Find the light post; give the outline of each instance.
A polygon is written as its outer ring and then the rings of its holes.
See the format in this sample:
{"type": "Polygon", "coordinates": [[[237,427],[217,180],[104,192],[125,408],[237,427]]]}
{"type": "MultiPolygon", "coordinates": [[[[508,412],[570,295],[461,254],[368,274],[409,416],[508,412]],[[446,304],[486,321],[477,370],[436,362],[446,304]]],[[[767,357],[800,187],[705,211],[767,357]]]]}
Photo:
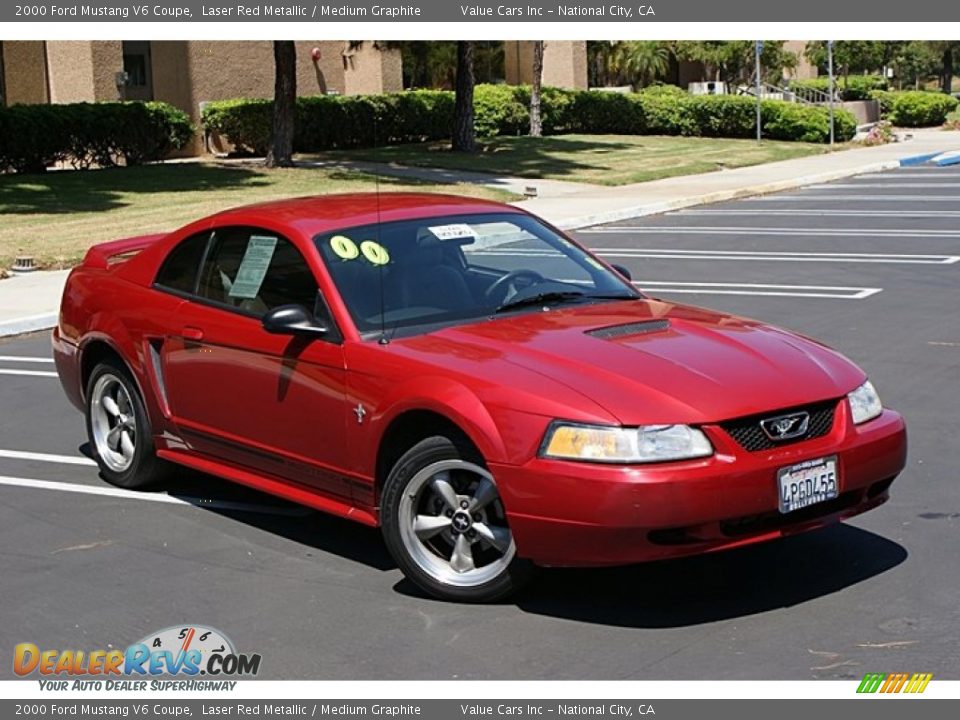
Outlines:
{"type": "Polygon", "coordinates": [[[756,123],[757,141],[759,144],[762,140],[761,115],[761,54],[763,46],[763,41],[757,40],[755,44],[755,62],[756,78],[755,83],[756,105],[756,123]]]}

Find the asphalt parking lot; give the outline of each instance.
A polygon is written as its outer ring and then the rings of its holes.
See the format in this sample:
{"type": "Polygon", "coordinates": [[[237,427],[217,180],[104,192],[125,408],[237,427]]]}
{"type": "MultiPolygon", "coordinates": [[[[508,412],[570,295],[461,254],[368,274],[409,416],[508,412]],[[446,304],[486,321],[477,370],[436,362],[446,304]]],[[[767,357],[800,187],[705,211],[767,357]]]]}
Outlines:
{"type": "MultiPolygon", "coordinates": [[[[474,607],[423,598],[396,570],[375,531],[224,484],[210,477],[184,473],[168,494],[117,494],[99,478],[86,452],[82,417],[67,404],[53,370],[46,333],[0,342],[0,552],[3,556],[0,651],[27,640],[43,648],[121,648],[155,630],[185,623],[211,624],[232,638],[240,651],[263,654],[262,677],[270,679],[859,679],[866,672],[931,672],[938,678],[960,679],[960,442],[960,169],[905,168],[781,194],[709,206],[582,231],[577,236],[613,262],[624,264],[650,294],[754,317],[821,339],[861,364],[886,402],[906,415],[911,443],[909,462],[888,504],[844,525],[768,544],[705,557],[616,569],[544,571],[535,585],[507,604],[474,607]]],[[[0,679],[12,677],[10,662],[0,662],[0,679]]]]}

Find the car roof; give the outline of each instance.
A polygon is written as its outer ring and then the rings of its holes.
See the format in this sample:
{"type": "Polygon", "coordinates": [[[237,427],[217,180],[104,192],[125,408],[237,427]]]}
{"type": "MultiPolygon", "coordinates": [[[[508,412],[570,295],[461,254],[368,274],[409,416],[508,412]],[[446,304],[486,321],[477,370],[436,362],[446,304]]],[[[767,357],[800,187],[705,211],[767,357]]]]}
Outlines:
{"type": "Polygon", "coordinates": [[[218,213],[211,218],[218,225],[256,224],[260,221],[283,224],[295,228],[306,236],[310,236],[339,229],[382,222],[463,214],[498,212],[523,213],[518,209],[506,204],[485,200],[445,194],[419,193],[389,193],[354,193],[304,197],[272,201],[235,208],[218,213]]]}

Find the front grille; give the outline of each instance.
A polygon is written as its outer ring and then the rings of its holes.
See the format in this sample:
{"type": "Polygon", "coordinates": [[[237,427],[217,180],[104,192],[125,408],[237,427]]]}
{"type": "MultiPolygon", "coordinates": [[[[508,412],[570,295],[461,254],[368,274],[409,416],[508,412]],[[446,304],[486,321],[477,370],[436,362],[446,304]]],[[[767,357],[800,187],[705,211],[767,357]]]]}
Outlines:
{"type": "Polygon", "coordinates": [[[744,449],[751,452],[767,450],[827,435],[832,430],[837,399],[811,405],[763,413],[720,423],[721,427],[744,449]],[[772,441],[764,432],[760,425],[760,420],[800,411],[807,411],[810,416],[808,429],[805,435],[783,441],[772,441]]]}

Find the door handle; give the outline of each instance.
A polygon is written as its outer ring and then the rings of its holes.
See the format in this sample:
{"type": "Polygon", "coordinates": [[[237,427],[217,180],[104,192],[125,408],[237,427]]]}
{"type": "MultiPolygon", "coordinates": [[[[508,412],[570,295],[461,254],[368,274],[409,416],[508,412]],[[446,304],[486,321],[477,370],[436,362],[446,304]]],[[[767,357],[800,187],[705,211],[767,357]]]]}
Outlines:
{"type": "Polygon", "coordinates": [[[188,340],[199,341],[203,339],[204,333],[202,329],[192,326],[185,326],[182,330],[183,337],[188,340]]]}

